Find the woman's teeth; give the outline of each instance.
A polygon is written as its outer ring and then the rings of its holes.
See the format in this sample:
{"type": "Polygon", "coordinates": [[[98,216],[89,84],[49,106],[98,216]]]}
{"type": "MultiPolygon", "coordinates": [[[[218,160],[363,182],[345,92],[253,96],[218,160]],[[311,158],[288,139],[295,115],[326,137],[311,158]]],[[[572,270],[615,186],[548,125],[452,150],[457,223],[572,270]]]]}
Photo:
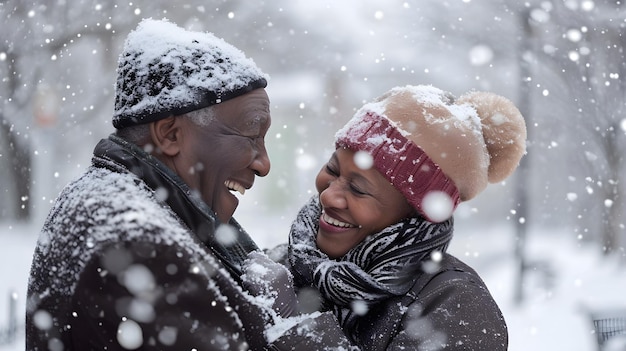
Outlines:
{"type": "Polygon", "coordinates": [[[348,223],[342,222],[329,216],[325,213],[323,213],[323,217],[324,221],[334,226],[345,228],[349,228],[356,227],[353,225],[348,223]]]}
{"type": "Polygon", "coordinates": [[[243,195],[245,194],[245,188],[240,184],[231,180],[228,180],[224,182],[225,186],[230,190],[236,191],[243,195]]]}

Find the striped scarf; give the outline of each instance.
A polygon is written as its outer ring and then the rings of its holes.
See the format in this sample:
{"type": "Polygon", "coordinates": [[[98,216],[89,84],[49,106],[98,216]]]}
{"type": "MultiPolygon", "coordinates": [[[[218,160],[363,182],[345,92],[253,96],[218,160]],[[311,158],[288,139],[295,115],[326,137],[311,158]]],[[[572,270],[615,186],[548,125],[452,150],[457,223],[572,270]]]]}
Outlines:
{"type": "Polygon", "coordinates": [[[317,288],[321,294],[325,307],[333,310],[345,331],[349,333],[361,311],[352,307],[356,301],[368,309],[377,303],[390,297],[403,295],[408,292],[422,272],[423,264],[429,261],[431,253],[435,251],[445,252],[452,237],[453,227],[452,218],[442,223],[431,223],[420,217],[410,217],[369,236],[342,257],[336,260],[331,259],[317,248],[315,241],[318,229],[321,210],[318,195],[314,195],[300,211],[292,225],[289,238],[288,258],[297,288],[311,286],[317,288]]]}

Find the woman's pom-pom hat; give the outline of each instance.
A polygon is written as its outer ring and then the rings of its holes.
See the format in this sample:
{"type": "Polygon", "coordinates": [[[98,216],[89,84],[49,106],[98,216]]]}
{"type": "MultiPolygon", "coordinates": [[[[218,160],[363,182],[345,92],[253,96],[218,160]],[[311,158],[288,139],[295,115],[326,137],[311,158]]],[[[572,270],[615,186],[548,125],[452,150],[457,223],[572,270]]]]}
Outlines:
{"type": "Polygon", "coordinates": [[[407,200],[422,216],[433,222],[443,221],[450,217],[458,204],[471,199],[485,189],[488,184],[502,181],[512,174],[526,150],[526,128],[523,116],[511,101],[501,96],[487,92],[469,92],[456,99],[453,95],[432,86],[420,85],[393,88],[374,101],[363,106],[346,125],[336,133],[336,146],[366,152],[372,157],[374,168],[405,196],[407,200]]]}

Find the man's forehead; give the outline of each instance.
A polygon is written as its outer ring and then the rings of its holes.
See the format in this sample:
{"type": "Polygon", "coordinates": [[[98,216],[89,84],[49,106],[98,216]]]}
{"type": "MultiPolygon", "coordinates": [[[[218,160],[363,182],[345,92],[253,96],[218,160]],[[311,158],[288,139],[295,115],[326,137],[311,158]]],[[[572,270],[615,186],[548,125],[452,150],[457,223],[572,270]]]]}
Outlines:
{"type": "Polygon", "coordinates": [[[235,113],[219,113],[216,119],[224,125],[235,129],[244,132],[256,133],[269,128],[271,122],[271,118],[269,112],[259,111],[245,111],[247,112],[235,113]]]}
{"type": "Polygon", "coordinates": [[[217,119],[225,124],[233,126],[242,127],[250,125],[265,125],[270,123],[270,104],[267,95],[260,89],[258,90],[224,102],[214,107],[217,119]]]}

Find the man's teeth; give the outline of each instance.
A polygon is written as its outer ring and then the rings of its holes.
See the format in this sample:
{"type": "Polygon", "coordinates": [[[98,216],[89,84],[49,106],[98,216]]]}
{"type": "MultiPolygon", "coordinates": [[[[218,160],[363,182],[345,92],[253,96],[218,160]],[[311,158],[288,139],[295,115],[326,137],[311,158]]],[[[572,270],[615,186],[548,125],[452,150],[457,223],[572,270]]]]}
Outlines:
{"type": "Polygon", "coordinates": [[[243,195],[245,194],[245,188],[240,184],[231,180],[227,180],[224,184],[230,190],[236,191],[243,195]]]}
{"type": "Polygon", "coordinates": [[[348,223],[342,222],[329,216],[325,213],[323,215],[324,221],[334,226],[346,228],[351,228],[356,226],[353,225],[348,223]]]}

